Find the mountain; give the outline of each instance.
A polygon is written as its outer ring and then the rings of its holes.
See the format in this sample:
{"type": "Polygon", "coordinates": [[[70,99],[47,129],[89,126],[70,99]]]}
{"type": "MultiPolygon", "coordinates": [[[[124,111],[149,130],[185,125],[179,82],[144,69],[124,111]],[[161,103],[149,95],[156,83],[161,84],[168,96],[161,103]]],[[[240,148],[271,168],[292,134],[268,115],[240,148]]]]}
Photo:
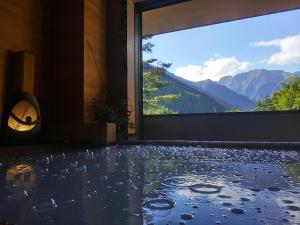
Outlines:
{"type": "Polygon", "coordinates": [[[231,108],[229,105],[223,104],[217,100],[210,96],[205,93],[193,88],[178,80],[173,77],[166,75],[161,76],[161,80],[169,82],[169,84],[161,88],[157,93],[157,95],[173,94],[180,93],[181,95],[179,98],[169,103],[164,104],[169,108],[180,113],[200,113],[219,112],[223,112],[231,108]]]}
{"type": "Polygon", "coordinates": [[[256,103],[245,96],[239,94],[223,85],[221,85],[216,82],[210,81],[212,80],[207,80],[196,82],[186,80],[171,73],[167,72],[167,75],[172,77],[180,82],[185,84],[192,88],[204,93],[212,97],[220,102],[220,103],[225,105],[231,108],[237,108],[246,111],[253,109],[255,107],[256,103]]]}
{"type": "Polygon", "coordinates": [[[300,71],[298,71],[296,72],[292,73],[297,76],[300,76],[300,71]]]}
{"type": "Polygon", "coordinates": [[[280,70],[275,70],[255,69],[257,70],[252,70],[248,72],[238,74],[234,77],[230,76],[227,76],[220,79],[219,84],[223,85],[236,92],[239,94],[246,96],[250,99],[256,101],[261,100],[275,92],[281,89],[280,83],[286,82],[290,73],[280,70]]]}
{"type": "Polygon", "coordinates": [[[255,101],[250,100],[248,97],[239,94],[235,92],[223,85],[221,85],[216,82],[210,81],[212,80],[205,80],[203,81],[195,82],[195,86],[201,87],[205,92],[206,93],[213,97],[222,101],[232,106],[232,108],[236,108],[240,109],[244,111],[248,111],[254,108],[256,105],[255,101]]]}

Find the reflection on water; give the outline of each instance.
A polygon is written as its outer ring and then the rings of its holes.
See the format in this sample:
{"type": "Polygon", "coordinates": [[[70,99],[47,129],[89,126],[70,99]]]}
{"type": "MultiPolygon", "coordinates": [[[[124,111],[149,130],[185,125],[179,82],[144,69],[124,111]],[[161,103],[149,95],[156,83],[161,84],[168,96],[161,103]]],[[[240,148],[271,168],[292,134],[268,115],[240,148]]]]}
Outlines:
{"type": "Polygon", "coordinates": [[[31,165],[22,164],[18,164],[9,168],[6,172],[6,183],[8,184],[12,184],[12,185],[17,187],[18,188],[28,189],[34,186],[35,184],[36,176],[33,169],[31,165]]]}
{"type": "Polygon", "coordinates": [[[20,225],[51,224],[77,225],[119,224],[123,225],[156,224],[196,224],[300,224],[300,153],[292,151],[279,151],[235,149],[204,149],[199,147],[125,146],[117,146],[108,148],[83,150],[79,152],[15,158],[8,160],[0,160],[0,218],[20,225]]]}

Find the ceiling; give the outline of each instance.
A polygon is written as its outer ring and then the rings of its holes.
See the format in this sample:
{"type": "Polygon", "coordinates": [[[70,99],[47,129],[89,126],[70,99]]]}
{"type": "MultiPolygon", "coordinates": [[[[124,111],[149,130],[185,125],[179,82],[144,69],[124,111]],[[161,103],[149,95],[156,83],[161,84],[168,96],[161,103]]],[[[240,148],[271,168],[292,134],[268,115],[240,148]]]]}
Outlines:
{"type": "MultiPolygon", "coordinates": [[[[157,9],[143,12],[143,36],[158,34],[175,31],[223,22],[233,20],[267,14],[294,9],[300,8],[300,0],[192,0],[190,1],[157,9]]],[[[146,0],[134,0],[134,2],[141,2],[146,0]]]]}

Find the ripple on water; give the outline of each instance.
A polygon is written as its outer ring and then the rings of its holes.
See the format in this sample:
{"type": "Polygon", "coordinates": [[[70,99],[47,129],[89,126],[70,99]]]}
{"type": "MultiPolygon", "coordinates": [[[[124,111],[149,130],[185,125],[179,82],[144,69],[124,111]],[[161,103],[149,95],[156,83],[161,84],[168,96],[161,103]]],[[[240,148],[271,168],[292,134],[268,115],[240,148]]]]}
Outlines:
{"type": "Polygon", "coordinates": [[[178,177],[174,177],[166,178],[162,184],[163,185],[169,187],[183,188],[187,188],[191,185],[195,184],[195,177],[191,177],[179,176],[178,177]]]}
{"type": "Polygon", "coordinates": [[[197,184],[189,186],[189,189],[194,192],[199,193],[208,194],[219,193],[223,187],[221,186],[212,185],[210,184],[201,183],[197,184]]]}
{"type": "Polygon", "coordinates": [[[170,209],[174,207],[176,203],[172,200],[167,199],[163,198],[157,198],[159,199],[154,199],[148,200],[142,205],[147,208],[157,210],[166,210],[170,209]]]}
{"type": "Polygon", "coordinates": [[[147,198],[153,199],[162,198],[166,198],[169,196],[165,193],[160,191],[153,191],[146,193],[144,197],[147,198]]]}

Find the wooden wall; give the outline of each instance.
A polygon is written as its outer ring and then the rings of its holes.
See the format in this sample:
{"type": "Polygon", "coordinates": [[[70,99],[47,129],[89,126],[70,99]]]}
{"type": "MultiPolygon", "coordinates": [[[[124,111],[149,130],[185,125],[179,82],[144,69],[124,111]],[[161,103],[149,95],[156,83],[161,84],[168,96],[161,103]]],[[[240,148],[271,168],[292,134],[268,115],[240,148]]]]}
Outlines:
{"type": "Polygon", "coordinates": [[[77,141],[101,139],[105,139],[105,135],[102,128],[99,130],[93,123],[93,114],[89,102],[96,98],[104,101],[105,97],[106,77],[107,77],[106,68],[106,0],[52,0],[51,5],[51,24],[49,29],[51,34],[50,67],[51,75],[44,78],[44,83],[43,102],[45,103],[43,120],[45,127],[45,138],[52,140],[62,140],[67,139],[71,141],[77,141]]]}
{"type": "Polygon", "coordinates": [[[111,0],[107,5],[106,9],[107,17],[107,27],[106,31],[107,45],[107,67],[108,87],[116,93],[117,91],[118,95],[117,98],[110,98],[111,104],[117,104],[120,102],[120,98],[124,98],[127,99],[127,46],[126,48],[127,40],[127,26],[126,22],[127,16],[126,14],[127,8],[126,0],[111,0]]]}
{"type": "MultiPolygon", "coordinates": [[[[135,110],[136,106],[135,85],[135,73],[134,69],[135,65],[134,54],[135,45],[134,40],[134,4],[133,0],[127,0],[127,85],[128,105],[128,109],[132,112],[130,116],[129,121],[134,124],[135,124],[136,114],[135,110]]],[[[136,133],[135,128],[130,128],[129,126],[128,131],[129,135],[133,135],[136,133]]]]}
{"type": "Polygon", "coordinates": [[[92,110],[89,103],[95,99],[104,102],[105,100],[106,76],[106,31],[106,5],[105,0],[85,0],[84,9],[84,123],[92,123],[94,118],[92,110]]]}
{"type": "Polygon", "coordinates": [[[51,55],[52,75],[47,79],[45,83],[48,87],[46,94],[50,94],[45,101],[48,105],[45,109],[50,124],[57,124],[61,123],[68,124],[93,123],[93,113],[89,103],[95,98],[105,100],[106,68],[106,7],[105,0],[54,0],[52,4],[52,21],[51,36],[52,34],[51,55]]]}
{"type": "Polygon", "coordinates": [[[48,124],[77,124],[83,122],[83,73],[84,69],[83,60],[83,35],[84,26],[83,22],[84,4],[84,0],[51,0],[51,23],[49,29],[51,34],[50,53],[50,75],[45,77],[43,85],[44,89],[43,95],[44,99],[44,121],[48,124]]]}
{"type": "Polygon", "coordinates": [[[83,126],[89,130],[95,130],[86,127],[93,123],[93,113],[88,103],[95,98],[106,100],[106,87],[108,86],[112,89],[121,89],[126,97],[126,72],[124,68],[122,55],[126,49],[120,39],[122,27],[121,5],[123,0],[6,0],[0,0],[0,120],[2,114],[6,96],[10,96],[9,90],[11,82],[8,80],[11,76],[10,56],[11,52],[26,51],[34,53],[36,57],[36,71],[35,94],[40,102],[44,136],[48,139],[68,138],[73,135],[80,139],[84,131],[83,126]],[[71,133],[76,131],[76,136],[71,133]]]}
{"type": "Polygon", "coordinates": [[[47,42],[47,33],[48,9],[48,0],[8,0],[10,1],[1,0],[0,3],[0,122],[4,106],[7,98],[10,94],[12,81],[12,61],[11,53],[21,51],[26,51],[34,53],[36,57],[37,66],[36,69],[36,81],[35,85],[36,94],[39,95],[40,91],[39,85],[40,77],[46,69],[47,56],[46,52],[47,42]]]}

